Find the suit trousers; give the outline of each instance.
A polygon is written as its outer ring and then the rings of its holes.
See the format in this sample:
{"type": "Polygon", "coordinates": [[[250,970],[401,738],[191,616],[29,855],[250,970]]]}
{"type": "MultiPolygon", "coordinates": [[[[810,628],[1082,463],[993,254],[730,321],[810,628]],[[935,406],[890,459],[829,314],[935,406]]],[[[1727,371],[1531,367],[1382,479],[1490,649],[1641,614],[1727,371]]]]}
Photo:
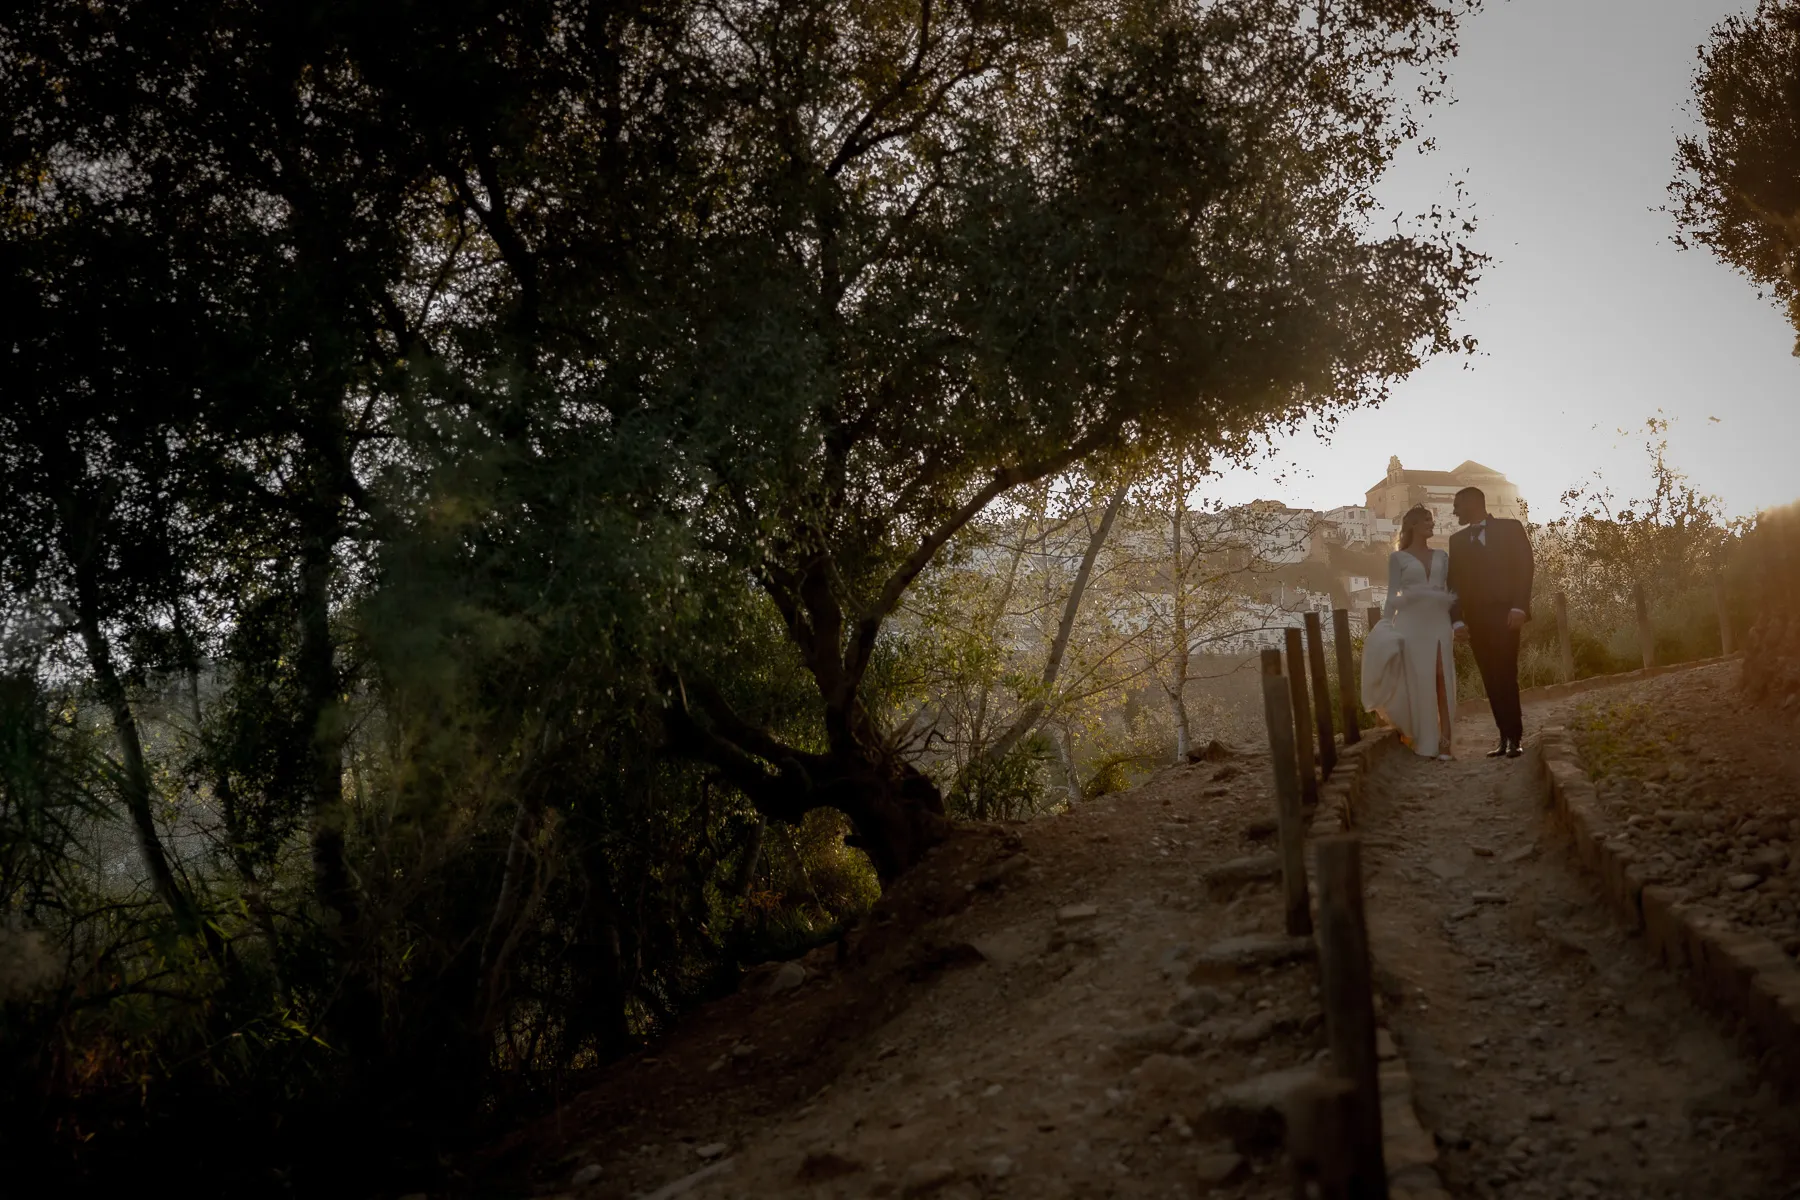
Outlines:
{"type": "Polygon", "coordinates": [[[1518,670],[1520,631],[1507,628],[1505,609],[1491,612],[1469,613],[1466,618],[1470,641],[1500,736],[1515,742],[1522,741],[1523,727],[1518,670]]]}

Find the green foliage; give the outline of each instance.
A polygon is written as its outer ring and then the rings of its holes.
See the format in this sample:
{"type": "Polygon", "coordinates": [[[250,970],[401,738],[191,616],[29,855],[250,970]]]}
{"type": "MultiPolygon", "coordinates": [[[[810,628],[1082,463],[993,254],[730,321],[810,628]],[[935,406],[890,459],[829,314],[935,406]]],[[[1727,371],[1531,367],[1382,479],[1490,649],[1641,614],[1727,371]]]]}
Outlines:
{"type": "Polygon", "coordinates": [[[953,784],[966,811],[1023,816],[1055,793],[1116,788],[1169,740],[1158,711],[1117,714],[1117,614],[1096,603],[1062,684],[1023,668],[979,622],[952,620],[960,582],[941,557],[994,501],[1073,472],[1104,481],[1153,451],[1204,463],[1251,447],[1266,431],[1374,400],[1429,353],[1465,348],[1449,325],[1480,264],[1441,212],[1416,232],[1371,229],[1368,190],[1415,127],[1391,80],[1454,50],[1454,0],[1114,5],[645,4],[152,5],[53,0],[1,15],[0,298],[16,314],[0,426],[0,567],[8,613],[36,614],[0,673],[0,916],[61,960],[57,981],[8,1009],[9,1094],[41,1099],[0,1137],[40,1136],[141,1179],[171,1162],[225,1193],[262,1190],[277,1160],[294,1190],[338,1190],[364,1159],[347,1126],[403,1163],[439,1150],[383,1131],[441,1130],[635,1047],[756,953],[796,951],[843,925],[942,834],[944,794],[908,723],[952,683],[1028,713],[1011,748],[953,784]],[[198,1122],[213,1134],[204,1153],[158,1133],[198,1122]]]}
{"type": "Polygon", "coordinates": [[[1646,496],[1621,503],[1600,479],[1564,493],[1565,516],[1531,528],[1537,567],[1534,583],[1533,621],[1525,627],[1521,643],[1521,682],[1525,687],[1556,682],[1562,677],[1553,599],[1559,592],[1566,597],[1576,677],[1630,671],[1642,666],[1635,596],[1642,589],[1657,638],[1657,662],[1671,663],[1720,653],[1715,585],[1732,576],[1741,558],[1745,524],[1725,518],[1719,498],[1697,492],[1668,458],[1669,420],[1657,414],[1644,423],[1650,487],[1646,496]]]}
{"type": "Polygon", "coordinates": [[[40,924],[56,919],[68,903],[83,891],[80,879],[91,867],[81,860],[82,833],[105,809],[99,796],[101,763],[94,737],[81,728],[74,711],[45,693],[37,677],[16,669],[0,676],[0,908],[10,919],[40,924]]]}
{"type": "MultiPolygon", "coordinates": [[[[1791,0],[1760,0],[1752,14],[1729,16],[1713,29],[1709,43],[1701,47],[1695,90],[1703,132],[1679,139],[1675,161],[1679,172],[1669,188],[1684,238],[1705,247],[1779,301],[1800,333],[1800,287],[1795,274],[1800,265],[1800,5],[1791,0]]],[[[1799,336],[1793,353],[1800,355],[1799,336]]]]}
{"type": "Polygon", "coordinates": [[[1724,517],[1720,498],[1697,492],[1667,459],[1670,421],[1658,414],[1644,423],[1651,489],[1646,497],[1622,503],[1600,482],[1565,492],[1563,501],[1567,515],[1541,528],[1538,540],[1539,573],[1568,597],[1573,611],[1585,622],[1599,627],[1616,626],[1635,616],[1634,591],[1641,586],[1654,604],[1673,601],[1710,584],[1724,564],[1742,528],[1724,517]]]}
{"type": "Polygon", "coordinates": [[[1041,731],[1017,743],[1000,758],[977,758],[958,776],[947,798],[948,810],[958,817],[977,820],[1021,820],[1052,809],[1052,774],[1058,770],[1057,752],[1048,734],[1041,731]]]}
{"type": "Polygon", "coordinates": [[[1658,712],[1642,702],[1611,700],[1592,700],[1579,705],[1569,724],[1586,765],[1596,779],[1621,776],[1644,778],[1668,757],[1677,744],[1678,734],[1659,730],[1658,712]]]}
{"type": "Polygon", "coordinates": [[[754,885],[740,898],[720,897],[721,920],[736,920],[735,931],[727,949],[736,964],[791,959],[835,938],[845,928],[851,916],[867,911],[879,895],[879,884],[866,858],[843,844],[847,828],[841,813],[817,809],[795,827],[773,824],[764,832],[763,854],[766,865],[754,885]]]}

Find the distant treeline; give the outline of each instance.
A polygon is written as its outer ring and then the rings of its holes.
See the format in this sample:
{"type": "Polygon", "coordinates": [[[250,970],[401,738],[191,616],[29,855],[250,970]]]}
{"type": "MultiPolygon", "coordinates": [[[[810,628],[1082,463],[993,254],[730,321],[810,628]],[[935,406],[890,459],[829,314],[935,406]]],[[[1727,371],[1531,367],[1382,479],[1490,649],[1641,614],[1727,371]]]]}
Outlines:
{"type": "MultiPolygon", "coordinates": [[[[1558,683],[1564,677],[1554,601],[1560,594],[1566,606],[1575,679],[1632,671],[1645,665],[1644,643],[1637,602],[1643,596],[1654,663],[1667,665],[1720,655],[1728,630],[1734,650],[1743,650],[1753,630],[1787,609],[1797,583],[1792,509],[1776,510],[1745,519],[1728,519],[1718,497],[1697,492],[1668,457],[1669,420],[1657,415],[1645,422],[1649,493],[1637,499],[1621,500],[1601,483],[1564,493],[1564,516],[1530,527],[1536,558],[1532,622],[1525,627],[1520,664],[1521,682],[1527,687],[1558,683]]],[[[1478,673],[1470,659],[1458,673],[1465,695],[1481,696],[1478,673]]]]}

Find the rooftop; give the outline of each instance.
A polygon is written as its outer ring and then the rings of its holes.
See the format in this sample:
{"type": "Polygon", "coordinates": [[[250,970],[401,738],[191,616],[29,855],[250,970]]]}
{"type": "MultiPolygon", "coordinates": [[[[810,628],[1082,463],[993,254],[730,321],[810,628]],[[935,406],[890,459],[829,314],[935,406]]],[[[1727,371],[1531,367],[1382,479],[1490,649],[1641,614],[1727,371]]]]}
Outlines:
{"type": "Polygon", "coordinates": [[[1387,474],[1365,490],[1372,491],[1393,483],[1424,485],[1467,485],[1477,481],[1506,481],[1506,477],[1502,472],[1469,459],[1449,471],[1405,469],[1396,455],[1390,459],[1387,474]]]}

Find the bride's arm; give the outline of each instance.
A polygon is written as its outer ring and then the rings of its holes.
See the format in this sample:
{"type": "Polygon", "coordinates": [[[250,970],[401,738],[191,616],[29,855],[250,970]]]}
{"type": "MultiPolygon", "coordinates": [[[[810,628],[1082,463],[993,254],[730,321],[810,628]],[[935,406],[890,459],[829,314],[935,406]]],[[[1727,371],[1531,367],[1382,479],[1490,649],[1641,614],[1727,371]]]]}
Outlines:
{"type": "Polygon", "coordinates": [[[1390,553],[1387,593],[1383,609],[1383,619],[1392,618],[1397,608],[1397,601],[1401,586],[1403,566],[1400,556],[1402,552],[1397,551],[1390,553]]]}

